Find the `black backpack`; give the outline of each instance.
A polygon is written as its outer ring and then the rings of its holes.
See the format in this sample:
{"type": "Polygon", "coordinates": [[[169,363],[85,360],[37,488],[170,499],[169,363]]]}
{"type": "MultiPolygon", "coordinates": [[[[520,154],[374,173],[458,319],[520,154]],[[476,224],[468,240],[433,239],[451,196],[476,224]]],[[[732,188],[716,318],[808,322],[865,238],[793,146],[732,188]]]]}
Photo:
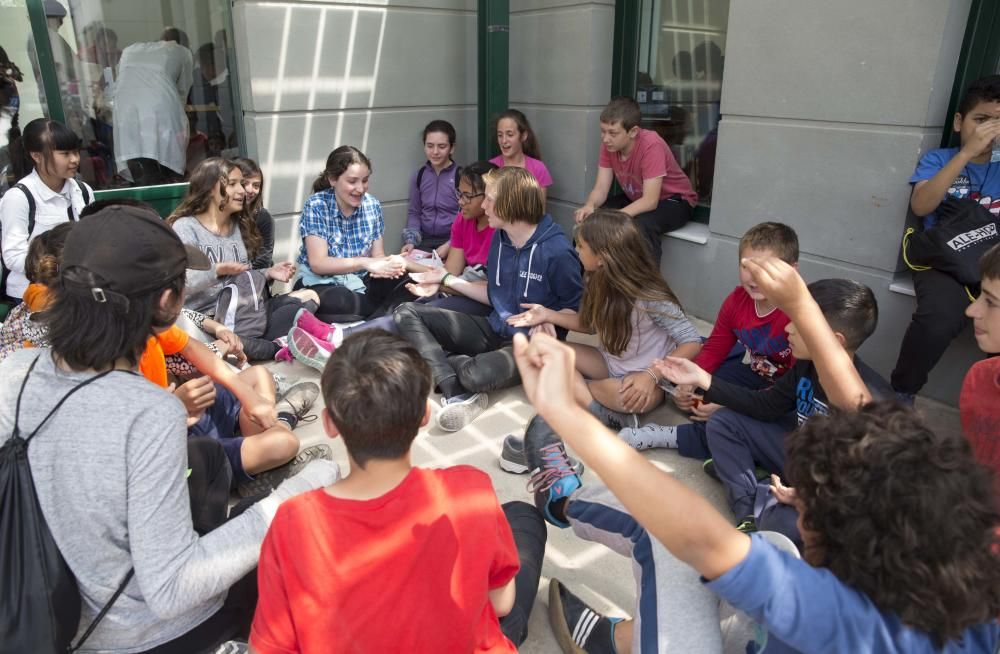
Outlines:
{"type": "Polygon", "coordinates": [[[936,210],[937,223],[929,229],[916,233],[913,228],[907,229],[903,241],[903,254],[905,263],[915,272],[932,268],[949,275],[965,286],[974,286],[980,284],[979,265],[980,257],[995,244],[1000,243],[997,218],[985,207],[972,199],[964,198],[960,199],[948,196],[936,210]]]}
{"type": "MultiPolygon", "coordinates": [[[[36,204],[33,196],[29,190],[24,184],[19,182],[12,187],[18,189],[23,192],[26,197],[28,205],[28,214],[27,227],[28,239],[30,242],[35,225],[36,204]]],[[[0,300],[6,292],[6,283],[10,272],[0,256],[0,300]]],[[[86,185],[76,181],[84,200],[84,205],[90,204],[91,199],[91,195],[86,185]]],[[[68,209],[68,213],[70,221],[77,221],[72,212],[72,204],[68,209]]]]}
{"type": "Polygon", "coordinates": [[[133,575],[131,570],[76,644],[72,646],[72,639],[80,627],[81,597],[75,577],[58,549],[42,513],[34,485],[27,454],[30,441],[73,393],[110,373],[106,371],[88,379],[70,390],[53,408],[30,435],[22,438],[18,424],[20,405],[26,383],[37,362],[37,357],[28,369],[18,394],[12,435],[0,448],[0,577],[3,581],[4,602],[0,606],[0,653],[64,654],[77,650],[89,636],[122,592],[133,575]]]}

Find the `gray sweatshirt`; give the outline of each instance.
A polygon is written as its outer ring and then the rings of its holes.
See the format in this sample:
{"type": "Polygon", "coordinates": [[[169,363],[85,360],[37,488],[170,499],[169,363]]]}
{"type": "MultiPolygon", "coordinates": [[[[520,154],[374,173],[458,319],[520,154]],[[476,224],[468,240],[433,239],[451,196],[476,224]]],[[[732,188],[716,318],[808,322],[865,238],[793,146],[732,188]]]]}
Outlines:
{"type": "MultiPolygon", "coordinates": [[[[30,443],[28,456],[42,512],[60,550],[77,579],[83,603],[79,637],[133,566],[136,574],[80,652],[124,654],[146,650],[183,635],[215,613],[223,603],[227,589],[256,565],[263,536],[281,499],[335,480],[336,472],[307,469],[244,513],[201,538],[193,529],[186,480],[187,460],[184,406],[173,395],[136,374],[118,370],[74,393],[30,443]]],[[[23,435],[30,434],[61,397],[94,373],[69,373],[54,364],[49,349],[24,349],[12,354],[0,364],[0,443],[12,434],[17,394],[31,361],[40,357],[28,380],[21,405],[20,427],[23,435]]]]}
{"type": "Polygon", "coordinates": [[[213,233],[200,224],[195,217],[181,217],[173,224],[173,228],[183,242],[197,247],[204,252],[213,265],[213,269],[206,271],[187,270],[185,306],[190,309],[213,316],[218,296],[222,289],[224,278],[217,277],[213,264],[228,262],[250,263],[247,251],[238,225],[234,225],[231,233],[227,236],[220,236],[213,233]]]}

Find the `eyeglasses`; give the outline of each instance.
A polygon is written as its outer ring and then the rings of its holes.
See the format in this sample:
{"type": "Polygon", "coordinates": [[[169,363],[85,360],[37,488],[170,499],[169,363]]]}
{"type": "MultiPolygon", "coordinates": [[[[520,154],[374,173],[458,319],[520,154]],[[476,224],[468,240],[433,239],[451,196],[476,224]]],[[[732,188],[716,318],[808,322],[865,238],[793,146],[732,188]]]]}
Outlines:
{"type": "Polygon", "coordinates": [[[462,192],[456,191],[455,196],[456,200],[460,202],[468,203],[477,197],[481,197],[485,195],[485,193],[470,194],[462,192]]]}

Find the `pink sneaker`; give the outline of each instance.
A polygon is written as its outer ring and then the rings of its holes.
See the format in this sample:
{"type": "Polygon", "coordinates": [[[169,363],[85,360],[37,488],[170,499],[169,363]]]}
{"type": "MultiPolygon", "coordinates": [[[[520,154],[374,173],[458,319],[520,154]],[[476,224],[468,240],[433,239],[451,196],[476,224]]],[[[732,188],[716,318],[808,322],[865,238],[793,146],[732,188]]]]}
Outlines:
{"type": "Polygon", "coordinates": [[[334,325],[329,324],[319,320],[316,316],[306,309],[300,309],[296,315],[293,324],[317,339],[329,342],[335,347],[339,346],[343,339],[343,332],[334,325]]]}
{"type": "Polygon", "coordinates": [[[274,357],[274,360],[280,362],[289,362],[293,361],[293,357],[291,352],[287,345],[282,347],[281,347],[274,357]]]}
{"type": "Polygon", "coordinates": [[[334,348],[333,344],[327,341],[319,339],[302,328],[294,325],[288,333],[288,346],[294,358],[303,363],[318,370],[322,371],[334,348]]]}

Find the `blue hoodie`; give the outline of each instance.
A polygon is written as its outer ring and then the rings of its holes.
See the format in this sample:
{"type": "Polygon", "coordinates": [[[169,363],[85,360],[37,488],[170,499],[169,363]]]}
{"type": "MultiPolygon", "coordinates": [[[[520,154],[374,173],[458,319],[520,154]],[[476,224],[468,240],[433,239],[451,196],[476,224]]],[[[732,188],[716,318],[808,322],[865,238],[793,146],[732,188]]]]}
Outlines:
{"type": "MultiPolygon", "coordinates": [[[[568,308],[578,310],[583,288],[581,265],[576,252],[560,227],[546,213],[523,248],[516,248],[504,230],[497,229],[492,238],[487,264],[488,294],[493,311],[487,319],[496,334],[509,339],[517,332],[528,333],[528,328],[512,328],[506,322],[508,317],[524,312],[520,304],[535,303],[556,311],[568,308]]],[[[565,330],[557,329],[560,337],[565,337],[565,330]]]]}

